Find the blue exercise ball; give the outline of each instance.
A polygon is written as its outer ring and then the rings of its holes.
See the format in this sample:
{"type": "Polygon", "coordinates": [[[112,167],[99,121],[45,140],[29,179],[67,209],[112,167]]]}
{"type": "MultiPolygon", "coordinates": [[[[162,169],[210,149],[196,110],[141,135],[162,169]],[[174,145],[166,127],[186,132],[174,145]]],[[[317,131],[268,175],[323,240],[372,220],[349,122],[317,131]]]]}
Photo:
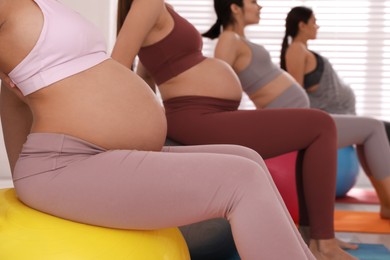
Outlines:
{"type": "Polygon", "coordinates": [[[342,148],[338,149],[337,177],[336,184],[336,197],[344,197],[347,193],[356,183],[359,172],[360,166],[359,168],[359,163],[355,148],[352,146],[342,148]]]}

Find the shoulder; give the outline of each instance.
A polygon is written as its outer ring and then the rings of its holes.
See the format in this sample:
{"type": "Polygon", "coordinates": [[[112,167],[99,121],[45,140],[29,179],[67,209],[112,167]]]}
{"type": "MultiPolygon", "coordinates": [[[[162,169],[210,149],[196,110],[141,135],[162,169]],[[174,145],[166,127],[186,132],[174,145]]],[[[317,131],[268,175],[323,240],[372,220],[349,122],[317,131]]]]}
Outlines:
{"type": "Polygon", "coordinates": [[[230,43],[235,43],[240,41],[241,40],[240,36],[236,33],[232,31],[223,31],[219,37],[219,41],[222,41],[230,43]]]}
{"type": "Polygon", "coordinates": [[[233,49],[237,47],[242,40],[240,36],[234,32],[230,31],[223,31],[219,37],[218,39],[217,48],[224,48],[233,49]]]}
{"type": "Polygon", "coordinates": [[[144,3],[148,5],[150,8],[154,8],[154,7],[158,6],[162,7],[160,6],[166,5],[173,6],[164,2],[166,1],[162,0],[149,0],[145,3],[145,1],[143,0],[133,0],[131,6],[132,7],[134,6],[132,5],[142,4],[144,3]]]}
{"type": "Polygon", "coordinates": [[[215,49],[214,53],[216,58],[219,58],[226,61],[229,64],[233,66],[240,55],[242,55],[242,45],[243,47],[242,41],[243,41],[241,37],[237,33],[230,31],[223,31],[219,37],[215,49]]]}
{"type": "Polygon", "coordinates": [[[169,4],[170,3],[165,3],[166,6],[171,9],[174,10],[174,9],[173,5],[169,4]]]}
{"type": "Polygon", "coordinates": [[[163,0],[150,0],[146,1],[142,0],[134,0],[131,5],[131,7],[126,18],[128,27],[130,31],[143,31],[147,33],[150,32],[151,28],[156,26],[160,21],[165,19],[169,14],[167,7],[163,0]]]}
{"type": "MultiPolygon", "coordinates": [[[[165,0],[149,0],[146,2],[150,5],[156,5],[160,6],[169,5],[171,7],[173,6],[170,4],[165,3],[165,0]]],[[[144,0],[133,0],[135,3],[135,1],[139,1],[144,2],[144,0]]]]}
{"type": "Polygon", "coordinates": [[[303,43],[299,42],[292,42],[287,49],[287,54],[290,53],[298,53],[300,54],[308,52],[307,48],[303,43]]]}
{"type": "Polygon", "coordinates": [[[165,4],[164,0],[150,0],[146,1],[142,0],[134,0],[131,5],[131,7],[130,11],[134,10],[135,11],[139,12],[140,15],[147,15],[151,13],[158,13],[165,9],[165,4]]]}

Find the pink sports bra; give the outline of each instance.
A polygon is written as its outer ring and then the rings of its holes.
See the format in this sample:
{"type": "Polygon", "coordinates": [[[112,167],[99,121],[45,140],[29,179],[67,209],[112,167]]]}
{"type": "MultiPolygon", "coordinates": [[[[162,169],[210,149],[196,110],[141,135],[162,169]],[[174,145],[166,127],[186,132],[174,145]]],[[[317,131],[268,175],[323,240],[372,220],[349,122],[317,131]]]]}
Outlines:
{"type": "Polygon", "coordinates": [[[156,83],[158,85],[176,76],[204,60],[205,58],[202,53],[202,37],[192,24],[182,17],[169,7],[166,7],[174,20],[174,26],[171,32],[163,39],[151,45],[141,48],[138,54],[140,60],[152,77],[156,83]]]}
{"type": "Polygon", "coordinates": [[[43,12],[44,22],[41,33],[37,42],[31,51],[8,75],[25,96],[56,82],[85,70],[94,66],[109,58],[106,52],[106,48],[105,41],[98,29],[79,14],[56,0],[34,0],[43,12]]]}

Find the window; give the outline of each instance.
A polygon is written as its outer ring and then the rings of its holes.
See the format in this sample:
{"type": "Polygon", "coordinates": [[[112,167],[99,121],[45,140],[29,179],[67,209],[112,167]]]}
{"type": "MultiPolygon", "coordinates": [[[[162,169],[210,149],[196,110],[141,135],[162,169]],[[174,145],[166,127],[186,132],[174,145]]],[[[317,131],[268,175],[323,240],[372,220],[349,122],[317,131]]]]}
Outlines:
{"type": "MultiPolygon", "coordinates": [[[[390,1],[384,0],[309,0],[305,1],[287,0],[283,1],[269,0],[262,0],[258,3],[263,6],[260,24],[249,27],[246,33],[248,38],[255,42],[263,45],[269,50],[274,61],[279,64],[280,47],[284,31],[284,21],[287,13],[293,6],[304,5],[313,8],[319,25],[318,39],[310,43],[310,48],[321,53],[331,61],[341,78],[352,87],[356,95],[357,103],[357,113],[382,119],[390,120],[390,1]]],[[[215,17],[212,0],[179,0],[167,0],[174,6],[176,11],[189,20],[201,32],[205,32],[215,21],[215,17]]],[[[204,38],[204,55],[212,56],[215,42],[204,38]]],[[[241,108],[254,108],[245,96],[241,108]]]]}

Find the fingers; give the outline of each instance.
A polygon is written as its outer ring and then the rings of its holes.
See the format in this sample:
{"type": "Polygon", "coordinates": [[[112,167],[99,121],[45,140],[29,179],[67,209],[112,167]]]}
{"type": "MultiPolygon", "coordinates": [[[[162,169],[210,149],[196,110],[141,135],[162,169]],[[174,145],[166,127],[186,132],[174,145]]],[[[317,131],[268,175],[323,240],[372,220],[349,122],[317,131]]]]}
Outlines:
{"type": "Polygon", "coordinates": [[[8,75],[0,71],[0,77],[1,81],[12,88],[16,87],[15,83],[14,83],[8,75]]]}
{"type": "Polygon", "coordinates": [[[20,99],[25,103],[26,103],[26,100],[22,92],[21,91],[11,79],[8,75],[0,71],[0,75],[1,85],[3,85],[8,88],[20,99]]]}

